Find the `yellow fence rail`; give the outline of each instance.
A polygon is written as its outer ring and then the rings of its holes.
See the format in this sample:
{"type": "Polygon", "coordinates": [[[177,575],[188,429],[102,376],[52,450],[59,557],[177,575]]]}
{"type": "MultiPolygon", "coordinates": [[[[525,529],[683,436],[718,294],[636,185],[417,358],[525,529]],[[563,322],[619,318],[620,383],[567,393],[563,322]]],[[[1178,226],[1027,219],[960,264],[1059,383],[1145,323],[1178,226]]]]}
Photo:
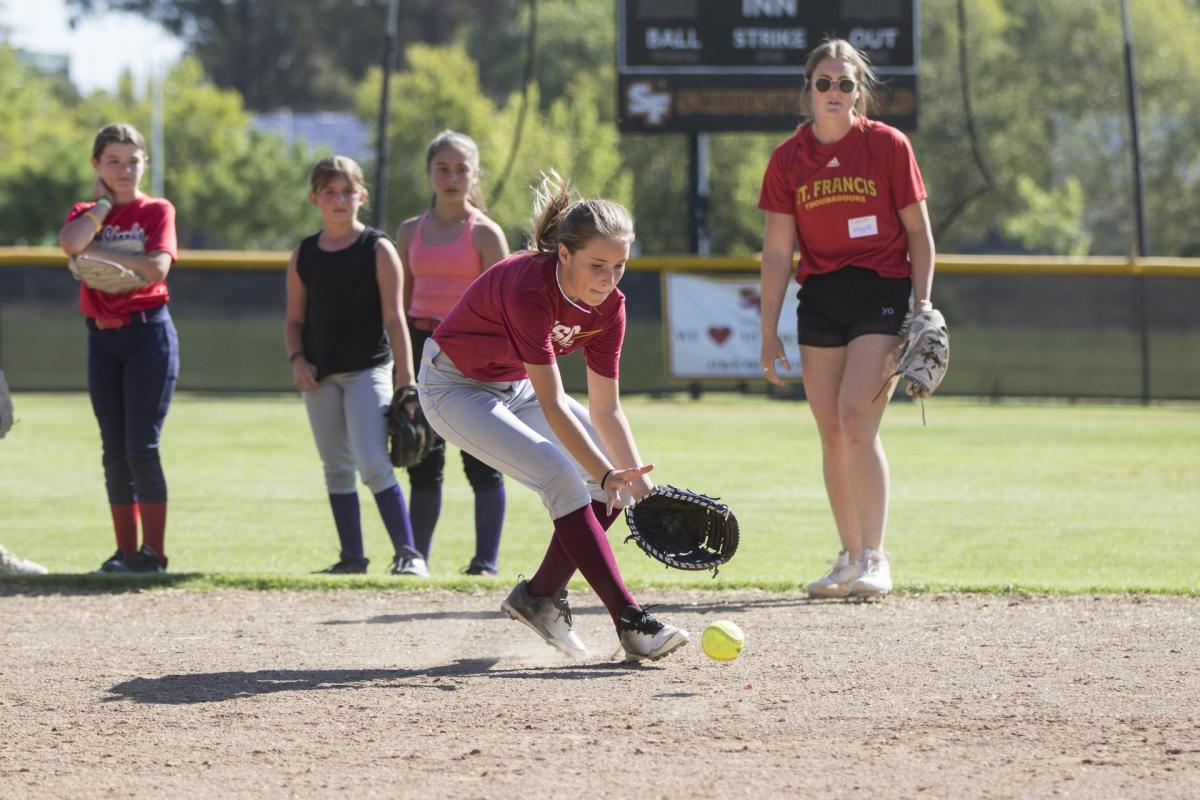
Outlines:
{"type": "MultiPolygon", "coordinates": [[[[1200,258],[1147,258],[1133,259],[1115,256],[1076,257],[971,255],[938,254],[937,271],[949,274],[982,274],[1185,277],[1200,278],[1200,258]]],[[[178,269],[259,270],[284,270],[290,254],[285,251],[184,250],[180,253],[178,269]]],[[[760,259],[753,257],[647,256],[630,259],[629,270],[647,272],[758,273],[760,259]]],[[[61,251],[53,247],[0,247],[0,266],[64,267],[65,259],[61,251]]]]}

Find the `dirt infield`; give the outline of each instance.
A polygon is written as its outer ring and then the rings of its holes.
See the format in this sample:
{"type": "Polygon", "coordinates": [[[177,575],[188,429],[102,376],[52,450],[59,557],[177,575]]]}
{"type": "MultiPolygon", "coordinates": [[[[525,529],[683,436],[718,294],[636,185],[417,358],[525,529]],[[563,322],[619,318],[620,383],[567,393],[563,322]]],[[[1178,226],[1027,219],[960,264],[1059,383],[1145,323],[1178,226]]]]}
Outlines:
{"type": "Polygon", "coordinates": [[[576,626],[598,658],[571,663],[497,611],[502,593],[166,591],[73,595],[18,593],[0,583],[0,797],[455,797],[897,797],[1048,797],[1194,798],[1200,795],[1200,600],[1183,598],[901,596],[879,604],[815,603],[790,595],[661,591],[642,593],[662,617],[693,631],[693,644],[653,666],[627,667],[607,659],[617,642],[593,595],[575,597],[576,626]],[[698,648],[698,633],[710,620],[735,620],[747,633],[747,651],[730,666],[710,662],[698,648]]]}

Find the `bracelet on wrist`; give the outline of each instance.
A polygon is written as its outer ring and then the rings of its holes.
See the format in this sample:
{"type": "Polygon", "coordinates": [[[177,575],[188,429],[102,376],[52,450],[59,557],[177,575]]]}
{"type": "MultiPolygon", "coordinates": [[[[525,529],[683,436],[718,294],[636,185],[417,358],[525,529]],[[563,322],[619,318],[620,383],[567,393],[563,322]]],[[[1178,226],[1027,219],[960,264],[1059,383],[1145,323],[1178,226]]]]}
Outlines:
{"type": "Polygon", "coordinates": [[[102,228],[103,224],[99,218],[94,215],[91,211],[87,211],[89,212],[84,212],[83,216],[91,220],[95,227],[95,231],[98,233],[102,228]]]}
{"type": "Polygon", "coordinates": [[[112,201],[106,196],[102,196],[95,201],[95,206],[102,206],[110,210],[112,209],[113,205],[112,201]]]}
{"type": "Polygon", "coordinates": [[[607,478],[617,471],[615,468],[613,469],[609,469],[604,475],[600,483],[600,487],[602,491],[604,491],[607,478]]]}
{"type": "Polygon", "coordinates": [[[289,363],[294,363],[296,359],[304,356],[303,351],[297,351],[290,354],[289,359],[289,363]]]}

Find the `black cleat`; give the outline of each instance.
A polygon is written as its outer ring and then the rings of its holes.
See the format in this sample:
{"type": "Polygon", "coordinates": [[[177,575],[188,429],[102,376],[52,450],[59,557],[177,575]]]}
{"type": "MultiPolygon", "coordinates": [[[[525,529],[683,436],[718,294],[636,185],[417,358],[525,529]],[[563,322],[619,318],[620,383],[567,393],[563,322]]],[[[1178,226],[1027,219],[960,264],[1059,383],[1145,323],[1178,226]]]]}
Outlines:
{"type": "Polygon", "coordinates": [[[473,558],[468,566],[463,570],[463,574],[471,576],[482,576],[493,577],[498,576],[498,569],[495,565],[473,558]]]}
{"type": "Polygon", "coordinates": [[[165,573],[167,565],[167,558],[159,556],[154,550],[147,545],[143,545],[139,551],[126,558],[127,572],[146,574],[165,573]]]}
{"type": "Polygon", "coordinates": [[[365,557],[360,558],[349,556],[345,552],[341,553],[339,562],[325,569],[316,571],[312,574],[365,574],[370,560],[365,557]]]}
{"type": "Polygon", "coordinates": [[[95,572],[96,574],[105,573],[127,573],[132,571],[129,566],[128,562],[128,558],[119,548],[115,553],[104,562],[95,572]]]}

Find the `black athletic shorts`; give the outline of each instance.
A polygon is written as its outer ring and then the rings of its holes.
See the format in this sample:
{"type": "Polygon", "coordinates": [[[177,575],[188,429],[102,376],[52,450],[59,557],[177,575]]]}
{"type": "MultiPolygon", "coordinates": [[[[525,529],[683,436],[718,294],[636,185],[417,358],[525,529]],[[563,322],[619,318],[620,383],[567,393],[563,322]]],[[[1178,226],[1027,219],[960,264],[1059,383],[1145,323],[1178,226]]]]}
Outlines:
{"type": "Polygon", "coordinates": [[[800,345],[819,347],[845,347],[850,340],[865,334],[885,334],[898,335],[909,306],[911,278],[884,278],[872,269],[848,266],[833,272],[808,276],[798,293],[798,339],[800,345]]]}

